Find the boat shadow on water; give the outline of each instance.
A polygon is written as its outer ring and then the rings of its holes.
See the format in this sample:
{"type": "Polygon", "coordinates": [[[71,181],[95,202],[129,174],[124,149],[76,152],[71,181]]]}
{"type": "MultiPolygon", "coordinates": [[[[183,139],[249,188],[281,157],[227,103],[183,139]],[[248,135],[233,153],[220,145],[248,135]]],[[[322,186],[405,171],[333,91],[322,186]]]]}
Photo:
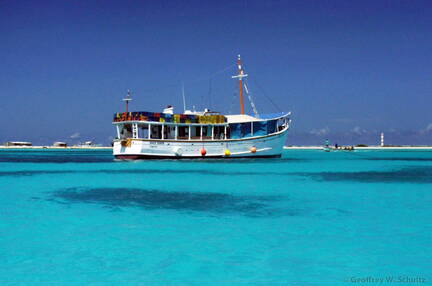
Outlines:
{"type": "Polygon", "coordinates": [[[252,218],[271,218],[294,217],[333,217],[350,215],[350,211],[328,205],[324,207],[315,208],[308,205],[308,202],[295,202],[286,196],[257,196],[247,195],[243,196],[219,193],[185,192],[173,192],[150,189],[150,190],[135,188],[68,188],[51,192],[49,198],[32,197],[32,201],[47,201],[60,204],[70,208],[72,204],[78,203],[95,204],[108,209],[113,212],[122,211],[128,208],[139,208],[146,211],[151,211],[166,210],[179,212],[184,214],[199,213],[212,216],[242,216],[252,218]]]}
{"type": "Polygon", "coordinates": [[[219,215],[223,214],[230,215],[241,215],[253,217],[294,216],[300,215],[302,211],[297,209],[278,208],[278,203],[282,201],[288,201],[287,197],[277,196],[243,196],[220,193],[202,192],[182,192],[178,191],[174,192],[152,189],[128,188],[65,188],[51,193],[51,195],[47,200],[63,204],[82,203],[99,204],[117,211],[123,207],[136,207],[148,210],[172,210],[186,212],[205,212],[211,214],[219,215]]]}
{"type": "MultiPolygon", "coordinates": [[[[303,204],[303,208],[299,207],[291,201],[285,196],[242,196],[219,193],[183,192],[171,192],[159,190],[152,190],[128,188],[68,188],[52,192],[50,197],[44,200],[69,206],[74,203],[81,203],[98,204],[115,212],[130,207],[137,207],[147,211],[156,210],[170,210],[185,213],[202,213],[213,216],[226,216],[238,215],[253,218],[267,218],[290,217],[304,216],[327,217],[332,216],[349,215],[348,211],[333,207],[327,207],[319,209],[309,209],[303,204]]],[[[41,198],[33,196],[32,200],[40,200],[41,198]]]]}

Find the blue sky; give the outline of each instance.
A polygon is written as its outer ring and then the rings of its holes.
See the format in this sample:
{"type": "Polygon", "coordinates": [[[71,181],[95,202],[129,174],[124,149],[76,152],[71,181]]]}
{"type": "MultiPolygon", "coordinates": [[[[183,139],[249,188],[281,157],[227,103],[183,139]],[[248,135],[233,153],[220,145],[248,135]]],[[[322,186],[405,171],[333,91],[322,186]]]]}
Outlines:
{"type": "Polygon", "coordinates": [[[131,109],[157,111],[169,103],[181,110],[181,81],[185,83],[188,106],[207,107],[224,112],[237,112],[239,108],[235,92],[237,83],[229,77],[237,72],[232,65],[240,52],[244,60],[250,88],[259,112],[293,111],[293,124],[288,144],[321,144],[327,138],[340,144],[378,143],[380,131],[385,132],[388,144],[432,144],[432,118],[430,110],[432,101],[432,2],[428,1],[6,1],[0,1],[0,82],[1,106],[0,142],[11,140],[28,140],[38,144],[49,144],[58,139],[72,143],[89,140],[107,144],[114,131],[111,122],[113,112],[124,110],[121,99],[130,88],[135,96],[131,109]]]}

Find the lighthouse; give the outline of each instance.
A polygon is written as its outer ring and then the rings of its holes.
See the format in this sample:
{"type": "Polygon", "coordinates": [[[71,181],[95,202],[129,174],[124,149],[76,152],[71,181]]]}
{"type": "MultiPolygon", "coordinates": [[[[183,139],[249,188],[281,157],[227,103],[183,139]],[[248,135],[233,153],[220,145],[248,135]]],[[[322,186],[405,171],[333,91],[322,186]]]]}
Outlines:
{"type": "Polygon", "coordinates": [[[384,134],[385,133],[381,132],[381,142],[380,146],[383,147],[384,147],[384,134]]]}

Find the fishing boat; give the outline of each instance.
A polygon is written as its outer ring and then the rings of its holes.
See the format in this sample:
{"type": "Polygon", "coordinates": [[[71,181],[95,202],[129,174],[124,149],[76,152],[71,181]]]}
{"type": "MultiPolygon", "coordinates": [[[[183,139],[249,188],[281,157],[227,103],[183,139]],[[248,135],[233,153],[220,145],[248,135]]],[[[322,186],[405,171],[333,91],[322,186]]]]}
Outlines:
{"type": "Polygon", "coordinates": [[[249,93],[243,79],[248,76],[244,71],[241,59],[239,55],[237,60],[238,74],[231,77],[239,80],[240,114],[224,115],[206,109],[202,111],[194,111],[186,110],[182,113],[176,114],[173,106],[168,106],[161,112],[138,111],[134,112],[129,112],[129,103],[132,99],[129,92],[124,100],[126,105],[125,112],[115,113],[113,123],[116,128],[117,136],[113,143],[113,153],[116,159],[126,160],[149,159],[222,158],[251,158],[280,157],[286,140],[291,121],[289,112],[283,112],[271,114],[258,114],[253,103],[254,115],[245,114],[244,97],[244,92],[249,93]]]}

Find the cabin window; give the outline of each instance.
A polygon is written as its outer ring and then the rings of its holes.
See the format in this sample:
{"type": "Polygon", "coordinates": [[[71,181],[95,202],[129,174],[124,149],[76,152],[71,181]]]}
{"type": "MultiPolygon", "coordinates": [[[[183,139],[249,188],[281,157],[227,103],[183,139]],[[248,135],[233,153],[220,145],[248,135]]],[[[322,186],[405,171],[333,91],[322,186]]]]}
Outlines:
{"type": "Polygon", "coordinates": [[[271,134],[276,132],[277,130],[276,126],[277,124],[277,120],[272,120],[267,122],[267,134],[271,134]]]}
{"type": "Polygon", "coordinates": [[[131,138],[132,136],[132,125],[130,124],[123,124],[121,128],[120,134],[120,138],[122,139],[131,138]]]}
{"type": "Polygon", "coordinates": [[[146,125],[139,125],[138,132],[138,138],[142,138],[147,139],[148,137],[149,130],[148,129],[148,124],[144,124],[146,125]]]}
{"type": "Polygon", "coordinates": [[[197,126],[197,127],[191,129],[192,131],[191,138],[194,139],[200,139],[201,130],[201,126],[197,126]]]}
{"type": "Polygon", "coordinates": [[[202,126],[202,135],[203,137],[207,137],[207,133],[209,128],[206,126],[202,126]]]}
{"type": "Polygon", "coordinates": [[[253,122],[253,135],[256,136],[263,136],[267,135],[267,126],[265,121],[255,121],[257,122],[253,122]]]}
{"type": "Polygon", "coordinates": [[[189,137],[189,126],[178,126],[178,139],[188,139],[189,137]]]}
{"type": "Polygon", "coordinates": [[[234,139],[238,139],[241,138],[241,127],[239,123],[234,123],[229,125],[230,127],[230,138],[234,139]]]}
{"type": "Polygon", "coordinates": [[[208,126],[207,127],[207,136],[210,140],[212,137],[212,135],[214,126],[210,125],[208,126]]]}
{"type": "Polygon", "coordinates": [[[165,125],[164,128],[164,139],[175,139],[175,126],[167,125],[165,125]]]}
{"type": "Polygon", "coordinates": [[[224,139],[224,131],[225,127],[223,126],[213,126],[214,130],[214,138],[215,140],[224,139]]]}
{"type": "Polygon", "coordinates": [[[162,126],[160,125],[152,125],[151,128],[151,138],[154,139],[161,139],[162,137],[162,126]]]}
{"type": "Polygon", "coordinates": [[[212,126],[202,126],[203,132],[202,130],[202,135],[203,139],[211,139],[212,133],[212,126]]]}
{"type": "Polygon", "coordinates": [[[241,123],[240,127],[241,131],[241,136],[242,138],[246,137],[250,137],[252,136],[251,131],[252,131],[251,128],[251,123],[249,122],[247,123],[241,123]]]}
{"type": "Polygon", "coordinates": [[[250,122],[246,122],[248,123],[238,123],[230,124],[230,134],[232,139],[238,139],[252,136],[252,131],[251,127],[252,127],[250,122]]]}
{"type": "Polygon", "coordinates": [[[282,131],[286,125],[287,123],[287,119],[285,118],[280,118],[279,120],[278,118],[277,125],[277,129],[278,131],[282,131]]]}

